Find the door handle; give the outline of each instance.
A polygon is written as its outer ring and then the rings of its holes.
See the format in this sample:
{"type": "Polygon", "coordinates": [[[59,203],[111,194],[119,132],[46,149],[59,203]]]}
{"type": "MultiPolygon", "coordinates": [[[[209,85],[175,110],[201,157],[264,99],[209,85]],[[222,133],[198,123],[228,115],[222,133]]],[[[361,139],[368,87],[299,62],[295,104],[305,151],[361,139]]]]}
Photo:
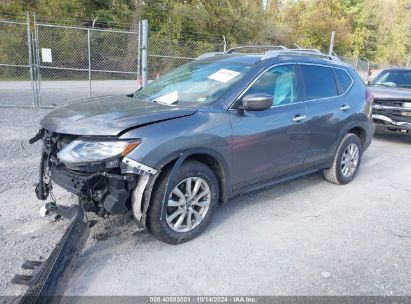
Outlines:
{"type": "Polygon", "coordinates": [[[350,107],[349,105],[342,105],[340,108],[341,111],[346,111],[351,108],[350,107]]]}
{"type": "Polygon", "coordinates": [[[306,120],[306,115],[297,115],[291,120],[296,123],[303,121],[305,118],[306,120]]]}

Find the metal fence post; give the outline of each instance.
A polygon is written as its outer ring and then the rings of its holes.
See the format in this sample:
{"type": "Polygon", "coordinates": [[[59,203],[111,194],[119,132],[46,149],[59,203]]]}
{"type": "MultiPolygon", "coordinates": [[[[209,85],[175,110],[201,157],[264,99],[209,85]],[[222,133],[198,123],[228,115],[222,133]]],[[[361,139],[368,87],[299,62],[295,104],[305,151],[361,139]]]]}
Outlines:
{"type": "Polygon", "coordinates": [[[147,73],[148,75],[148,21],[146,20],[142,20],[141,24],[142,32],[142,41],[141,52],[142,78],[142,86],[144,86],[147,84],[148,80],[147,73]]]}
{"type": "Polygon", "coordinates": [[[37,15],[33,14],[33,21],[34,32],[33,37],[34,65],[35,68],[34,73],[36,92],[37,108],[40,108],[41,104],[41,81],[40,60],[40,48],[38,32],[36,16],[37,15]]]}
{"type": "Polygon", "coordinates": [[[370,63],[369,61],[365,56],[364,59],[367,63],[367,70],[366,79],[366,83],[370,82],[369,81],[370,71],[370,63]]]}
{"type": "Polygon", "coordinates": [[[90,33],[90,29],[87,29],[88,48],[88,69],[89,87],[89,98],[91,98],[92,94],[91,76],[91,44],[90,33]]]}
{"type": "Polygon", "coordinates": [[[33,108],[37,108],[37,94],[36,94],[33,71],[33,59],[31,35],[30,22],[30,17],[28,12],[26,12],[27,28],[27,39],[28,49],[28,53],[29,61],[28,59],[29,67],[30,77],[32,93],[33,95],[33,108]]]}
{"type": "Polygon", "coordinates": [[[137,56],[137,77],[138,83],[141,87],[141,22],[139,22],[138,27],[138,32],[137,37],[138,41],[137,56]]]}
{"type": "Polygon", "coordinates": [[[329,54],[327,55],[332,56],[333,54],[333,50],[334,46],[335,36],[336,32],[334,31],[332,31],[331,36],[329,50],[329,54]]]}

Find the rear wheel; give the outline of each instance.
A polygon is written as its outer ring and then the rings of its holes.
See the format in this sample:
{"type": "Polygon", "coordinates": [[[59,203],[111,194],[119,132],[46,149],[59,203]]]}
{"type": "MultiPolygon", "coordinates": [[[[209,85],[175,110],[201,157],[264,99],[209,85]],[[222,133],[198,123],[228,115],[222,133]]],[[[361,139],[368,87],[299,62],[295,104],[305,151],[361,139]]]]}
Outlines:
{"type": "Polygon", "coordinates": [[[360,165],[362,154],[362,145],[360,140],[357,135],[351,133],[347,133],[341,141],[338,147],[331,167],[323,171],[325,178],[329,181],[336,184],[347,184],[354,178],[358,171],[360,165]]]}
{"type": "Polygon", "coordinates": [[[166,185],[171,172],[165,172],[159,179],[153,193],[153,197],[148,210],[148,228],[157,238],[164,242],[171,244],[179,244],[191,240],[202,232],[208,226],[217,207],[219,194],[218,183],[217,179],[213,171],[206,165],[198,161],[187,161],[182,164],[171,187],[172,191],[163,204],[163,197],[166,189],[166,185]]]}

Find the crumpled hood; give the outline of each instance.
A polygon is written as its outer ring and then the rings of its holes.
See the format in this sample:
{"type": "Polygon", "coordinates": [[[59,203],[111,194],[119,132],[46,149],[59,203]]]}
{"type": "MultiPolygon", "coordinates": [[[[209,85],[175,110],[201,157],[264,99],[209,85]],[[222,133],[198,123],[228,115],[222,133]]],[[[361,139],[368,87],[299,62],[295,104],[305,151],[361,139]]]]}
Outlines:
{"type": "Polygon", "coordinates": [[[369,88],[377,100],[411,100],[411,89],[402,88],[390,87],[385,87],[371,86],[369,88]]]}
{"type": "Polygon", "coordinates": [[[42,119],[40,123],[43,128],[55,132],[65,134],[93,136],[115,136],[127,129],[137,127],[141,125],[147,124],[194,114],[198,109],[195,107],[189,107],[169,106],[156,103],[150,103],[134,99],[125,95],[119,96],[107,96],[89,99],[79,102],[73,103],[57,109],[49,113],[42,119]]]}

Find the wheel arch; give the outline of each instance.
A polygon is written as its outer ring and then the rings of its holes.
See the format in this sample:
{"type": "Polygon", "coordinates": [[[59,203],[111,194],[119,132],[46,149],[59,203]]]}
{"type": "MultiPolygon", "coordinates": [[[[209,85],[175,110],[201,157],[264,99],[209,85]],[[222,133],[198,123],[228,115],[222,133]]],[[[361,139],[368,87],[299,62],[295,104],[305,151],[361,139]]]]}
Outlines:
{"type": "Polygon", "coordinates": [[[364,123],[357,121],[353,121],[353,122],[349,124],[341,131],[339,140],[338,141],[335,147],[335,151],[336,150],[339,144],[344,137],[347,133],[352,133],[358,136],[364,148],[367,138],[367,128],[364,123]]]}
{"type": "MultiPolygon", "coordinates": [[[[172,171],[169,178],[168,185],[174,177],[176,172],[184,161],[191,159],[203,162],[213,170],[217,169],[216,175],[219,185],[219,202],[223,203],[228,200],[231,190],[229,182],[229,169],[227,164],[223,157],[218,153],[210,149],[202,148],[195,148],[170,154],[157,164],[155,168],[159,168],[159,172],[155,175],[150,176],[149,180],[145,188],[141,203],[140,204],[140,209],[143,216],[139,222],[144,230],[146,226],[147,212],[151,202],[152,193],[155,188],[158,177],[167,170],[171,170],[172,171]]],[[[170,191],[167,184],[166,192],[170,191]]]]}
{"type": "Polygon", "coordinates": [[[205,164],[211,168],[216,174],[217,180],[218,180],[220,193],[219,198],[219,202],[223,203],[227,201],[230,193],[229,174],[229,168],[227,163],[223,157],[217,152],[211,149],[207,148],[193,148],[178,152],[176,152],[171,154],[166,157],[155,166],[161,170],[172,167],[172,170],[177,170],[179,169],[174,167],[179,159],[182,163],[190,159],[199,161],[205,164]]]}
{"type": "Polygon", "coordinates": [[[358,136],[360,140],[363,148],[366,142],[367,135],[366,130],[362,127],[360,126],[356,126],[351,128],[345,133],[352,133],[358,136]]]}

